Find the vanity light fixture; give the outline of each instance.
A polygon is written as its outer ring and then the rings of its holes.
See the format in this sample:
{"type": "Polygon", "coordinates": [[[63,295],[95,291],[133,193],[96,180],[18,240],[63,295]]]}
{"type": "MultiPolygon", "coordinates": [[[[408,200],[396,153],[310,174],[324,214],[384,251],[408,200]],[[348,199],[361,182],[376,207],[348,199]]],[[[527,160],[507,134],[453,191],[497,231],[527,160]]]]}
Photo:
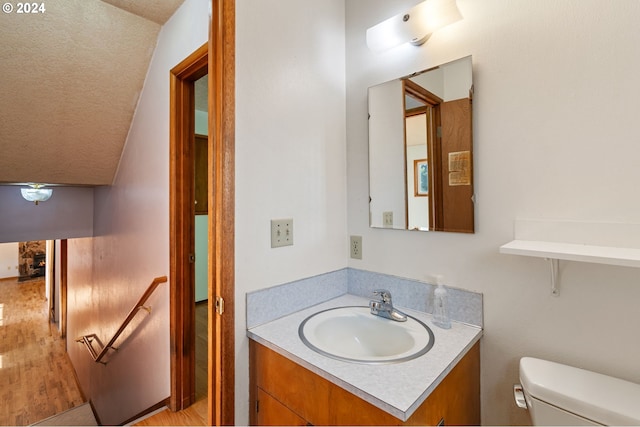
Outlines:
{"type": "Polygon", "coordinates": [[[30,188],[21,188],[21,192],[22,196],[25,200],[33,202],[37,205],[41,202],[47,201],[51,196],[53,190],[48,188],[43,188],[45,184],[29,184],[30,188]]]}
{"type": "Polygon", "coordinates": [[[410,43],[417,46],[425,43],[432,33],[450,24],[463,19],[454,0],[426,0],[407,11],[394,16],[368,29],[366,33],[367,46],[374,52],[380,53],[405,43],[410,43]]]}

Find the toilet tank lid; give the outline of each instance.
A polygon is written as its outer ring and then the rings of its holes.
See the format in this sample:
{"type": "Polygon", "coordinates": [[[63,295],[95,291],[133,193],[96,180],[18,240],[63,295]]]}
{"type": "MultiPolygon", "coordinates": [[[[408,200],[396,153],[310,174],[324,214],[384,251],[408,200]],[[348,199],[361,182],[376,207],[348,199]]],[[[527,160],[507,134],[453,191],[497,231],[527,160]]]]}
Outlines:
{"type": "Polygon", "coordinates": [[[582,369],[540,359],[525,357],[520,360],[520,381],[525,391],[537,399],[604,425],[640,425],[640,385],[627,381],[596,373],[582,369]]]}

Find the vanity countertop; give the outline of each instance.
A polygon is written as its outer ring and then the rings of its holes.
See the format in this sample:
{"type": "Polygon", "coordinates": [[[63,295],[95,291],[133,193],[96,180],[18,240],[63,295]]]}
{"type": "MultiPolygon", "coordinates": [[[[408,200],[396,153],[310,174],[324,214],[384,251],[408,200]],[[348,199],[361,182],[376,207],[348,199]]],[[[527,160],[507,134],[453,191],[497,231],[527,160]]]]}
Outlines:
{"type": "Polygon", "coordinates": [[[308,348],[299,337],[298,328],[301,322],[314,313],[331,308],[345,306],[368,306],[369,299],[347,294],[250,329],[247,331],[248,337],[293,361],[403,421],[407,420],[477,341],[481,338],[482,328],[453,321],[451,329],[445,330],[433,325],[430,314],[408,309],[398,306],[398,309],[420,320],[429,326],[434,333],[435,343],[432,349],[421,357],[401,363],[379,364],[366,364],[345,362],[326,357],[308,348]]]}

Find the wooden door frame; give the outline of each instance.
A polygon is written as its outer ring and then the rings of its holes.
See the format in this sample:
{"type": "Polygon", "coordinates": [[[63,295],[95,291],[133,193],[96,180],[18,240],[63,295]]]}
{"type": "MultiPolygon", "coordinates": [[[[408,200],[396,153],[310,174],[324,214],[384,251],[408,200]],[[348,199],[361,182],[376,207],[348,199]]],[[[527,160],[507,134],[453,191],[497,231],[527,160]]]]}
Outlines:
{"type": "Polygon", "coordinates": [[[194,282],[195,278],[193,258],[195,251],[194,239],[195,233],[194,182],[194,144],[195,122],[194,81],[207,74],[208,64],[208,45],[205,44],[171,70],[170,75],[170,273],[170,317],[171,353],[171,389],[170,408],[174,411],[184,409],[195,402],[195,339],[194,282]]]}
{"type": "Polygon", "coordinates": [[[175,411],[189,406],[195,400],[195,346],[194,335],[195,321],[193,287],[193,265],[189,255],[194,254],[193,239],[195,217],[194,206],[194,167],[193,163],[195,123],[193,82],[208,73],[209,147],[208,170],[209,208],[208,263],[209,274],[208,287],[208,425],[234,425],[235,397],[234,249],[235,117],[235,0],[212,0],[209,41],[172,70],[170,74],[170,304],[171,387],[170,408],[175,411]],[[216,301],[224,300],[224,313],[216,311],[216,301]]]}
{"type": "Polygon", "coordinates": [[[68,272],[68,243],[67,239],[60,239],[60,250],[57,255],[60,259],[60,281],[59,285],[60,289],[60,299],[59,303],[60,311],[58,320],[61,338],[66,339],[67,327],[67,288],[68,284],[67,280],[68,272]]]}
{"type": "Polygon", "coordinates": [[[209,375],[211,380],[208,385],[209,400],[208,415],[210,425],[234,425],[235,405],[235,247],[235,98],[235,0],[212,0],[212,15],[209,37],[209,172],[209,314],[209,375]],[[211,305],[219,299],[224,302],[224,314],[215,313],[211,305]]]}

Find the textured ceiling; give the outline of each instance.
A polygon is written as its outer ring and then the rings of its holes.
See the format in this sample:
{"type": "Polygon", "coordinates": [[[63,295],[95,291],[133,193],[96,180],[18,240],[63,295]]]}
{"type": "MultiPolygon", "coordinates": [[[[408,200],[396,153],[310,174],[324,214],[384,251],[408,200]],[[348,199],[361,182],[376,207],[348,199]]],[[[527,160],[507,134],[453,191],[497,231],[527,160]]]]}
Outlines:
{"type": "Polygon", "coordinates": [[[171,17],[179,5],[180,6],[185,0],[101,0],[104,2],[156,23],[162,25],[171,17]]]}
{"type": "Polygon", "coordinates": [[[76,185],[110,185],[113,179],[161,26],[185,0],[47,0],[45,13],[29,15],[3,13],[0,17],[0,94],[0,183],[37,182],[76,185]]]}

